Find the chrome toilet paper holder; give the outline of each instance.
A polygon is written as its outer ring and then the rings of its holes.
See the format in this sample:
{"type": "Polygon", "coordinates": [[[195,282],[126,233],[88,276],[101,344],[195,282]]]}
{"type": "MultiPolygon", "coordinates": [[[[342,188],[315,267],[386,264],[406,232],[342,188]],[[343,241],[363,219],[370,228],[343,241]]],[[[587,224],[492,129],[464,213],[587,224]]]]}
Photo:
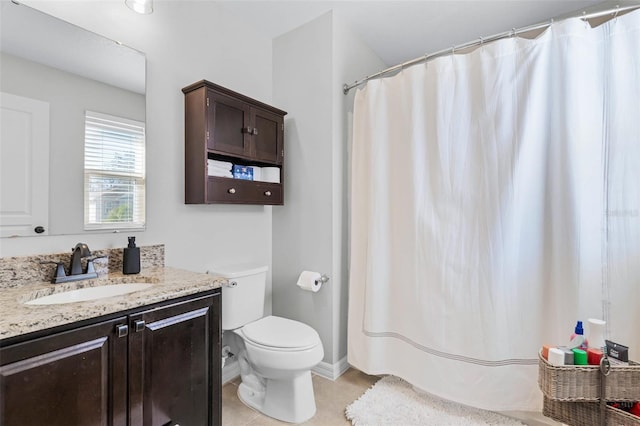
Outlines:
{"type": "Polygon", "coordinates": [[[316,284],[323,284],[329,281],[329,277],[325,274],[322,274],[320,278],[316,280],[315,279],[316,284]]]}

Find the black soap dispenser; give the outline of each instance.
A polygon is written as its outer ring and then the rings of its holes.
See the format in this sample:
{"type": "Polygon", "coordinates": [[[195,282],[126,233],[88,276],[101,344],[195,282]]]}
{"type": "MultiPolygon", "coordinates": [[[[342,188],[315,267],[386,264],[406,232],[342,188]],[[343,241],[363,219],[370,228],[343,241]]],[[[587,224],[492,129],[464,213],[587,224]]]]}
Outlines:
{"type": "Polygon", "coordinates": [[[140,249],[135,244],[135,237],[128,237],[128,246],[124,248],[123,257],[123,274],[136,274],[140,272],[140,249]]]}

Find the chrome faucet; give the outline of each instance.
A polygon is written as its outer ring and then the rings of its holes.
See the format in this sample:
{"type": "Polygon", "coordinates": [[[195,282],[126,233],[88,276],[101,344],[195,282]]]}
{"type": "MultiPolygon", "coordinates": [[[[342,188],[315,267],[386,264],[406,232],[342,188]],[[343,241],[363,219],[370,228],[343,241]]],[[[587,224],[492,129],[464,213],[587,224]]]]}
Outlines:
{"type": "Polygon", "coordinates": [[[62,263],[58,263],[53,281],[53,283],[60,283],[96,278],[98,277],[93,264],[93,259],[88,260],[86,272],[83,272],[82,263],[83,258],[91,256],[91,253],[86,243],[78,243],[72,251],[71,261],[69,271],[69,275],[66,274],[62,263]]]}

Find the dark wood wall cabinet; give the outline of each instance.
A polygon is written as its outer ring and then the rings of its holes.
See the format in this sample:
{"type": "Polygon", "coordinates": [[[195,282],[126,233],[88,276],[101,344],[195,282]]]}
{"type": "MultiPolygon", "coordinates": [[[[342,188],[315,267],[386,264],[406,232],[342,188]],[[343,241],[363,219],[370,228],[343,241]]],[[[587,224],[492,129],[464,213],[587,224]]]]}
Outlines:
{"type": "Polygon", "coordinates": [[[95,425],[116,426],[221,425],[220,292],[216,290],[179,301],[169,301],[127,312],[122,315],[0,348],[0,425],[9,426],[47,425],[52,426],[95,425]]]}
{"type": "Polygon", "coordinates": [[[200,204],[213,203],[279,205],[283,205],[284,147],[284,118],[286,112],[207,81],[203,80],[181,89],[185,95],[185,204],[200,204]],[[227,162],[240,166],[275,167],[279,169],[279,183],[236,179],[230,177],[210,176],[208,172],[208,160],[217,160],[227,162]]]}

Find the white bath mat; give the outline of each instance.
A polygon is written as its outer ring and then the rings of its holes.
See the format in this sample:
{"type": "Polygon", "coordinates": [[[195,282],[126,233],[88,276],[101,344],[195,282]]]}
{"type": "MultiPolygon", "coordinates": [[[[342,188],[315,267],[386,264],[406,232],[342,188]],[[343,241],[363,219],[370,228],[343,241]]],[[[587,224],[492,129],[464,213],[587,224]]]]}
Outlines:
{"type": "Polygon", "coordinates": [[[499,414],[462,405],[453,402],[440,399],[426,393],[414,391],[411,385],[403,380],[392,376],[386,376],[377,382],[360,397],[346,408],[346,416],[354,426],[427,426],[432,425],[443,426],[447,425],[458,426],[503,425],[508,426],[515,425],[522,426],[521,422],[499,414]]]}

